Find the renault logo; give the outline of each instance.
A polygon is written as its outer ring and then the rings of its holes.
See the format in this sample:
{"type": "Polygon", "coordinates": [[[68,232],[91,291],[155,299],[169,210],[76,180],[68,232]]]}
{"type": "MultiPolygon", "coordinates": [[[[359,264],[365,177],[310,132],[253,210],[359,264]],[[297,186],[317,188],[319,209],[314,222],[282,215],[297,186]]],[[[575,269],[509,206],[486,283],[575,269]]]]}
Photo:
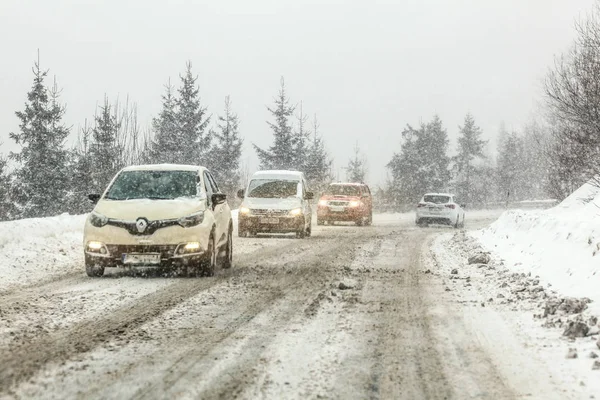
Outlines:
{"type": "Polygon", "coordinates": [[[148,226],[148,221],[144,218],[139,218],[136,222],[136,227],[139,233],[144,233],[146,230],[148,226]]]}

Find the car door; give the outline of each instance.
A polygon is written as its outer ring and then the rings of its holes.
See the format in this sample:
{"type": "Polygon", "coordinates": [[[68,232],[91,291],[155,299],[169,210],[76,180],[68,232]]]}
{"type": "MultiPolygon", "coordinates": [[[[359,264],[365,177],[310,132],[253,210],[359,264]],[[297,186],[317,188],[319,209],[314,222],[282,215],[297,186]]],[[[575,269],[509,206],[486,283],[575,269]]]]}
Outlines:
{"type": "Polygon", "coordinates": [[[204,179],[208,189],[209,186],[211,193],[209,203],[214,215],[216,226],[215,230],[217,243],[220,247],[227,239],[227,233],[229,218],[228,206],[227,202],[220,204],[213,204],[212,199],[212,194],[216,193],[220,193],[219,189],[212,175],[208,171],[204,171],[204,179]]]}

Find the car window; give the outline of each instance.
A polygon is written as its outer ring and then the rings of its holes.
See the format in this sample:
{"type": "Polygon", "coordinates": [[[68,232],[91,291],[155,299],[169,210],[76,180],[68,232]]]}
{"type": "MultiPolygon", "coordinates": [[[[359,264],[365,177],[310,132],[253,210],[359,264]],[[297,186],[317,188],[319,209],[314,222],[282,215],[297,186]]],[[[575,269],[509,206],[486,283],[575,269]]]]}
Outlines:
{"type": "Polygon", "coordinates": [[[360,188],[355,185],[330,185],[327,189],[324,194],[326,195],[351,196],[360,196],[360,188]]]}
{"type": "Polygon", "coordinates": [[[203,175],[204,179],[204,185],[207,196],[208,204],[211,205],[212,203],[212,196],[215,192],[211,184],[210,183],[207,172],[205,171],[203,175]]]}
{"type": "Polygon", "coordinates": [[[444,204],[449,203],[451,198],[449,197],[451,196],[441,195],[428,195],[424,196],[423,200],[425,203],[444,204]]]}
{"type": "Polygon", "coordinates": [[[219,193],[220,191],[218,186],[214,178],[210,172],[206,172],[207,175],[210,183],[212,187],[214,193],[219,193]]]}
{"type": "Polygon", "coordinates": [[[296,180],[263,179],[252,179],[249,185],[247,196],[253,198],[286,198],[298,196],[298,187],[300,182],[296,180]]]}
{"type": "Polygon", "coordinates": [[[123,171],[115,180],[109,189],[105,197],[106,199],[113,200],[147,199],[158,200],[165,200],[197,196],[197,172],[191,171],[123,171]]]}

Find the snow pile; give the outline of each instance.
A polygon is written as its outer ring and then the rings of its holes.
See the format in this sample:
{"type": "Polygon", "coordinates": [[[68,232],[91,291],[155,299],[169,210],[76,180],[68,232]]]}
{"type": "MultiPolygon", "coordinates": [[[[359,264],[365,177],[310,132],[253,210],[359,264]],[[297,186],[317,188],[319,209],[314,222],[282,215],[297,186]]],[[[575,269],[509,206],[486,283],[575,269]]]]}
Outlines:
{"type": "Polygon", "coordinates": [[[598,188],[586,184],[557,206],[546,211],[526,211],[514,210],[505,212],[499,219],[488,228],[471,233],[488,251],[492,251],[503,259],[505,266],[514,272],[530,273],[548,283],[562,296],[587,297],[594,301],[590,306],[596,313],[600,313],[600,244],[600,194],[598,188]]]}
{"type": "Polygon", "coordinates": [[[83,238],[83,229],[86,215],[62,215],[56,217],[28,219],[4,222],[0,222],[0,284],[0,291],[4,291],[10,287],[18,285],[27,285],[39,281],[50,280],[58,276],[79,271],[84,271],[82,242],[83,238]]]}

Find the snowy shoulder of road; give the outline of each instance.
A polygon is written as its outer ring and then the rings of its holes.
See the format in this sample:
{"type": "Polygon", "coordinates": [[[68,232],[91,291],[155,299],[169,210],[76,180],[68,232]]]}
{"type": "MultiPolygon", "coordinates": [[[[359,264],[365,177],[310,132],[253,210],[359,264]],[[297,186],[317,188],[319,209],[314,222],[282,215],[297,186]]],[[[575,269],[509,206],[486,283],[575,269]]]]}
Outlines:
{"type": "Polygon", "coordinates": [[[86,215],[61,215],[56,217],[27,219],[14,221],[0,222],[0,274],[2,278],[0,282],[0,291],[4,291],[12,287],[31,284],[38,281],[51,280],[59,276],[83,270],[83,252],[82,248],[83,230],[86,215]]]}
{"type": "Polygon", "coordinates": [[[549,210],[535,211],[512,210],[506,212],[488,228],[471,233],[487,250],[492,252],[502,259],[506,267],[515,272],[532,273],[564,296],[581,297],[589,298],[594,301],[590,306],[596,314],[600,314],[600,291],[598,285],[600,278],[600,225],[600,196],[598,188],[586,184],[557,206],[549,210]]]}
{"type": "MultiPolygon", "coordinates": [[[[546,210],[512,210],[504,212],[496,221],[484,229],[444,234],[437,237],[430,248],[434,264],[429,273],[438,274],[447,279],[447,290],[463,303],[492,309],[520,339],[522,344],[520,351],[543,368],[543,373],[549,375],[556,386],[560,398],[593,398],[600,393],[600,328],[598,321],[600,314],[600,293],[598,287],[600,272],[600,190],[590,185],[585,185],[556,207],[546,210]],[[481,256],[478,261],[472,256],[481,256]]],[[[506,344],[497,342],[493,347],[501,349],[506,344]]],[[[497,354],[500,366],[503,354],[497,354]]],[[[507,373],[515,372],[513,367],[507,373]]]]}

